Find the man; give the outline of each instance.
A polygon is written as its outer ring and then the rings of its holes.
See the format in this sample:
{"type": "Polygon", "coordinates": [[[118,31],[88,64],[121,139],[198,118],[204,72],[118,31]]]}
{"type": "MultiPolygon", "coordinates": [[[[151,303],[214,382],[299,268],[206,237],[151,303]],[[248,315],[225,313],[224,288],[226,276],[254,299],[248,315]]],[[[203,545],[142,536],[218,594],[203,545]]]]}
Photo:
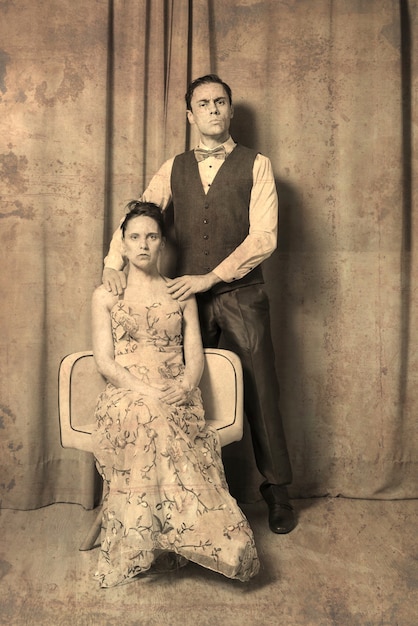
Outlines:
{"type": "MultiPolygon", "coordinates": [[[[274,352],[271,339],[268,298],[263,289],[261,262],[270,256],[277,246],[278,200],[271,163],[266,157],[234,142],[229,133],[233,110],[231,88],[216,75],[208,75],[197,79],[190,84],[186,94],[187,116],[189,123],[196,126],[201,138],[198,147],[165,162],[151,181],[141,199],[158,204],[164,210],[172,200],[178,249],[178,277],[168,281],[167,288],[174,298],[182,300],[196,293],[204,347],[216,347],[222,334],[222,346],[240,355],[244,374],[244,406],[250,428],[257,467],[265,479],[259,490],[269,506],[269,526],[272,532],[282,534],[290,532],[296,525],[293,509],[289,501],[286,485],[291,484],[292,474],[278,405],[279,391],[274,362],[274,352]]],[[[114,293],[121,293],[125,284],[120,244],[121,236],[118,228],[113,237],[103,274],[103,284],[114,293]]]]}

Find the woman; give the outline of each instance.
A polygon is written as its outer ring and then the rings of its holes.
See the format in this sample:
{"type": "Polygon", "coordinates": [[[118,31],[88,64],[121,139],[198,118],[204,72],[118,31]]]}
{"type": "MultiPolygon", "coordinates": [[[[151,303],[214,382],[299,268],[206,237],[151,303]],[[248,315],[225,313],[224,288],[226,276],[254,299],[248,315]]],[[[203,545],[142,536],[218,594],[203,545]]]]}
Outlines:
{"type": "Polygon", "coordinates": [[[96,576],[104,588],[116,585],[148,571],[158,570],[162,561],[169,567],[179,567],[189,560],[229,577],[247,581],[258,572],[259,564],[252,533],[247,521],[228,491],[221,460],[219,438],[216,430],[206,424],[198,386],[204,365],[196,302],[194,298],[181,303],[172,298],[166,288],[165,278],[158,271],[159,254],[164,245],[162,213],[157,205],[132,201],[122,225],[123,252],[128,262],[127,286],[122,297],[114,296],[101,286],[94,292],[92,306],[93,350],[98,369],[108,382],[99,398],[96,409],[97,430],[92,435],[97,466],[105,482],[105,493],[101,551],[96,576]]]}

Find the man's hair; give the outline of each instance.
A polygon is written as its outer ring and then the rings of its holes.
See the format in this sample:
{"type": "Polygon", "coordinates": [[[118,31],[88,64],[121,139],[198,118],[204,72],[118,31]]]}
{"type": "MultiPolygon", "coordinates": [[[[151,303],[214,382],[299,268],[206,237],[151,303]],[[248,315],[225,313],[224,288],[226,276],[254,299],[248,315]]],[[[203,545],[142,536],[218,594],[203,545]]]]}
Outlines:
{"type": "Polygon", "coordinates": [[[165,236],[165,230],[164,217],[160,207],[154,203],[148,202],[144,202],[136,200],[131,200],[126,206],[126,215],[120,227],[122,231],[122,238],[124,238],[127,226],[130,220],[136,217],[145,216],[154,220],[158,226],[162,236],[165,236]]]}
{"type": "Polygon", "coordinates": [[[218,75],[214,74],[210,74],[203,76],[196,79],[189,84],[185,97],[187,110],[191,110],[191,102],[193,94],[196,88],[200,86],[205,84],[216,83],[222,85],[224,89],[228,96],[230,105],[232,105],[232,93],[231,89],[228,84],[223,81],[218,75]]]}

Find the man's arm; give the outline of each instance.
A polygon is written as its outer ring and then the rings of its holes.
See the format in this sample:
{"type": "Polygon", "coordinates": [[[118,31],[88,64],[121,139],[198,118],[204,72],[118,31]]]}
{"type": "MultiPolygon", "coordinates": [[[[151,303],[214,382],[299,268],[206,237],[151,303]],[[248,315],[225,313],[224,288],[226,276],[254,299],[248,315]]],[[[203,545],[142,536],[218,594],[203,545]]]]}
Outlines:
{"type": "Polygon", "coordinates": [[[272,254],[277,246],[278,222],[278,199],[274,176],[270,160],[265,156],[258,154],[253,167],[253,186],[250,199],[249,214],[249,234],[240,245],[212,271],[224,282],[231,282],[242,278],[272,254]]]}

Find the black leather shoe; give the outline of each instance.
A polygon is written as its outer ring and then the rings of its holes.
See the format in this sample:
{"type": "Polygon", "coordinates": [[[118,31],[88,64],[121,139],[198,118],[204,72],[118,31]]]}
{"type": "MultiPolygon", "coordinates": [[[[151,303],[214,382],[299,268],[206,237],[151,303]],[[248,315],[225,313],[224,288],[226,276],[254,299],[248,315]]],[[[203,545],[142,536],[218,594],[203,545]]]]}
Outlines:
{"type": "Polygon", "coordinates": [[[268,522],[271,531],[278,534],[286,534],[292,531],[296,525],[296,521],[292,505],[290,503],[286,487],[270,484],[264,484],[260,486],[260,491],[268,506],[269,510],[268,522]]]}

